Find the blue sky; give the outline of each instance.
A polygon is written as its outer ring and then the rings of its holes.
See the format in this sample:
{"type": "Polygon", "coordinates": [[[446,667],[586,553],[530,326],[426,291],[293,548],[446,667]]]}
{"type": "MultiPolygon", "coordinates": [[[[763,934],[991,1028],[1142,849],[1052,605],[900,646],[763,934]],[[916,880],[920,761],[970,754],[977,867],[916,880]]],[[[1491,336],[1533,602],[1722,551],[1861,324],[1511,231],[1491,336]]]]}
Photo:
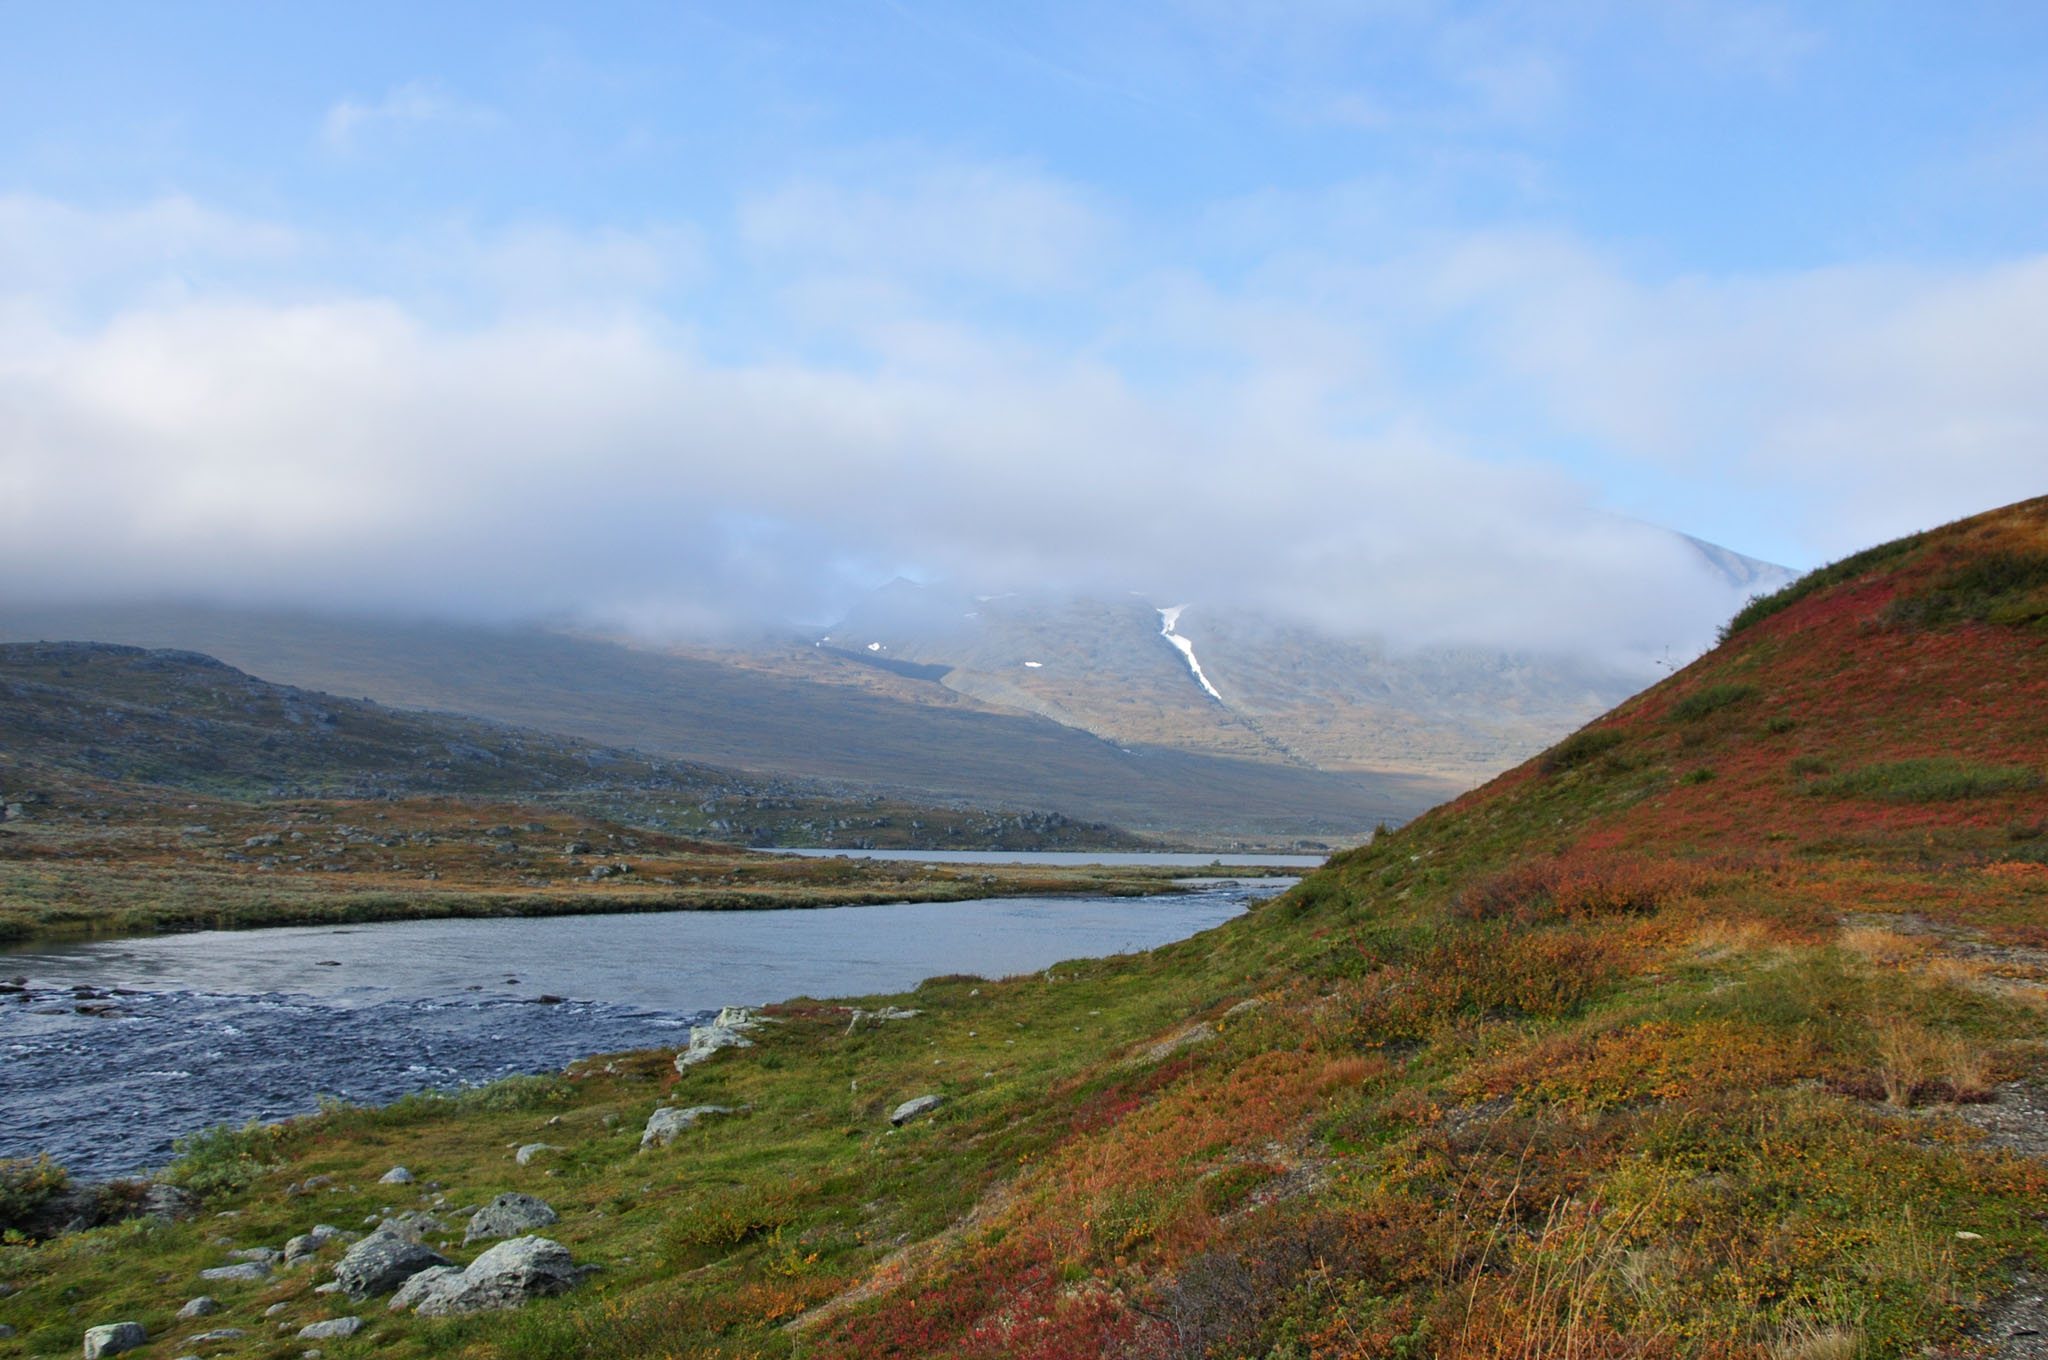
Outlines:
{"type": "Polygon", "coordinates": [[[1341,628],[1536,641],[1701,635],[1726,605],[1630,516],[1803,567],[1886,536],[2048,489],[2048,8],[2013,4],[1207,3],[1002,7],[890,0],[830,5],[0,5],[0,413],[16,432],[0,451],[0,567],[58,593],[205,592],[508,613],[562,610],[680,630],[744,618],[825,618],[847,592],[899,572],[979,587],[1126,588],[1289,611],[1341,628]]]}

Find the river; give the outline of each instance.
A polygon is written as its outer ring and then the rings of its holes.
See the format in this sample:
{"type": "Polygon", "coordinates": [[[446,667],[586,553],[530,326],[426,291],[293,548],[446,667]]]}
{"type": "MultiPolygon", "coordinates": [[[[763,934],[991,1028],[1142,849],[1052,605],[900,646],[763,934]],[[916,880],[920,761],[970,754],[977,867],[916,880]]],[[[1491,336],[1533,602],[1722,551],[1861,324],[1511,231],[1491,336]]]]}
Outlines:
{"type": "Polygon", "coordinates": [[[1062,960],[1153,948],[1221,923],[1292,880],[1216,881],[1184,894],[1144,898],[1020,898],[821,909],[425,921],[166,935],[13,949],[0,954],[0,972],[26,981],[0,1001],[0,1158],[44,1152],[86,1178],[140,1172],[169,1160],[172,1135],[224,1122],[279,1118],[312,1110],[321,1094],[368,1104],[518,1073],[550,1071],[591,1053],[683,1045],[689,1025],[722,1005],[907,991],[926,977],[961,972],[993,977],[1040,970],[1062,960]]]}

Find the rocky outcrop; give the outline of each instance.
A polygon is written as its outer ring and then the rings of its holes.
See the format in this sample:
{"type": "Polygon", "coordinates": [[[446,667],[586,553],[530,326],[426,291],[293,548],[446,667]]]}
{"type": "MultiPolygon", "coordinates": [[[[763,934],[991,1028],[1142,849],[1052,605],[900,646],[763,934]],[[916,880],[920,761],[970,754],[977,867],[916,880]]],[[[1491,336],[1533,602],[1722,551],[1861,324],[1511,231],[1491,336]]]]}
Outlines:
{"type": "Polygon", "coordinates": [[[470,1219],[464,1240],[465,1245],[481,1239],[514,1237],[558,1222],[558,1215],[547,1203],[535,1197],[518,1193],[503,1193],[476,1212],[470,1219]]]}
{"type": "MultiPolygon", "coordinates": [[[[688,1047],[675,1058],[675,1067],[680,1073],[706,1061],[723,1049],[752,1047],[754,1042],[742,1032],[747,1026],[714,1022],[711,1026],[692,1026],[688,1047]]],[[[727,1012],[720,1012],[722,1020],[727,1012]]]]}
{"type": "Polygon", "coordinates": [[[567,1292],[582,1280],[588,1271],[575,1265],[566,1246],[534,1235],[504,1241],[484,1252],[465,1269],[443,1268],[413,1279],[389,1304],[394,1310],[410,1307],[421,1316],[445,1316],[518,1307],[530,1299],[567,1292]]]}
{"type": "Polygon", "coordinates": [[[685,1108],[666,1107],[655,1110],[647,1122],[640,1143],[640,1149],[645,1150],[653,1146],[667,1146],[683,1131],[694,1126],[706,1116],[730,1114],[734,1112],[731,1107],[704,1105],[685,1108]]]}
{"type": "Polygon", "coordinates": [[[352,1246],[335,1268],[335,1277],[343,1292],[358,1300],[393,1291],[415,1275],[429,1268],[450,1265],[448,1260],[416,1239],[408,1240],[404,1230],[387,1231],[389,1223],[352,1246]]]}
{"type": "Polygon", "coordinates": [[[145,1345],[148,1339],[145,1329],[137,1323],[130,1320],[116,1323],[92,1327],[84,1333],[83,1350],[85,1360],[98,1360],[102,1357],[115,1355],[145,1345]]]}

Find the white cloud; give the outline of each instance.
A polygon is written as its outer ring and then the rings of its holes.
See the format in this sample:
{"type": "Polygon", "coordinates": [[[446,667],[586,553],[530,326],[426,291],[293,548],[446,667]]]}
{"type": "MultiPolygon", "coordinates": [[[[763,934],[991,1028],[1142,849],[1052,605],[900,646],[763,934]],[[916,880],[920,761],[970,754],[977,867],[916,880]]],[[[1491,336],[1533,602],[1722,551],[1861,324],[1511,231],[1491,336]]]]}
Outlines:
{"type": "MultiPolygon", "coordinates": [[[[559,608],[662,627],[827,615],[848,590],[908,567],[969,589],[1142,590],[1398,637],[1650,651],[1700,642],[1735,602],[1675,540],[1604,512],[1601,489],[1530,453],[1561,441],[1604,446],[1621,465],[1749,494],[1759,523],[1807,516],[1814,541],[1833,551],[2036,491],[2048,414],[2048,259],[1942,272],[1863,268],[1749,277],[1644,280],[1562,234],[1402,234],[1335,211],[1323,236],[1224,285],[1164,266],[1111,273],[1069,310],[1092,339],[1043,343],[978,307],[947,307],[930,258],[887,228],[935,230],[928,195],[855,200],[855,222],[808,237],[781,214],[749,220],[750,246],[791,261],[787,304],[803,324],[837,326],[850,351],[803,359],[781,342],[792,313],[761,318],[768,343],[712,361],[691,348],[688,323],[641,302],[704,267],[691,229],[618,235],[535,228],[428,238],[393,271],[432,274],[438,250],[507,303],[458,326],[374,291],[149,293],[92,320],[0,295],[0,590],[51,593],[166,591],[504,614],[559,608]],[[555,305],[594,292],[609,306],[555,305]]],[[[134,232],[83,213],[76,228],[116,257],[134,232]]],[[[196,240],[234,241],[244,226],[182,206],[196,240]]]]}
{"type": "Polygon", "coordinates": [[[329,107],[320,124],[320,140],[332,151],[344,153],[359,149],[363,138],[377,131],[433,124],[470,128],[488,127],[498,120],[490,110],[455,99],[423,82],[415,81],[391,88],[380,100],[365,102],[349,95],[329,107]]]}

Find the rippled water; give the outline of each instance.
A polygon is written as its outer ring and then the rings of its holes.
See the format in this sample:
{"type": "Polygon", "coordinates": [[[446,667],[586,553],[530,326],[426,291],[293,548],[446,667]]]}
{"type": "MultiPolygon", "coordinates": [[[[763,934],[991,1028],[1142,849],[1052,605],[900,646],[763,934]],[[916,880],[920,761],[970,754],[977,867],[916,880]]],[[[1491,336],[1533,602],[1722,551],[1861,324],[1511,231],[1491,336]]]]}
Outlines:
{"type": "Polygon", "coordinates": [[[689,1024],[723,1004],[759,1004],[798,995],[849,996],[908,990],[925,977],[957,972],[996,976],[1037,970],[1065,959],[1154,947],[1220,923],[1286,883],[1271,880],[1158,898],[1034,898],[793,911],[671,913],[205,932],[0,953],[0,976],[25,975],[29,990],[0,1000],[0,1157],[45,1151],[80,1175],[99,1177],[159,1166],[169,1159],[172,1135],[226,1121],[276,1118],[313,1109],[320,1093],[366,1103],[523,1072],[550,1071],[589,1053],[682,1045],[689,1024]]]}

